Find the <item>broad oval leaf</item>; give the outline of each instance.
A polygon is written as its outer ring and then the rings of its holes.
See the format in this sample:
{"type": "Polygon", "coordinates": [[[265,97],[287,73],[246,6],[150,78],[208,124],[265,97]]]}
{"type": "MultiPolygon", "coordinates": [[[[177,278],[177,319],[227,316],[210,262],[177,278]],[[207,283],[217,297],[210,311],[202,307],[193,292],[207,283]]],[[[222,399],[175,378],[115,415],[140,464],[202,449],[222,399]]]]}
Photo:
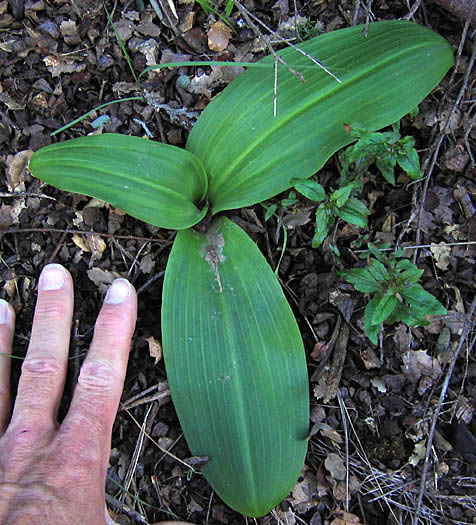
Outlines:
{"type": "Polygon", "coordinates": [[[269,63],[269,70],[250,69],[235,80],[207,106],[189,136],[187,148],[201,158],[209,177],[209,196],[214,212],[250,205],[271,197],[290,187],[294,178],[306,178],[318,171],[332,154],[356,139],[346,132],[344,125],[358,123],[371,132],[397,121],[416,106],[438,83],[451,65],[453,59],[451,47],[443,38],[424,27],[405,21],[386,21],[370,24],[367,38],[363,33],[364,26],[357,26],[328,33],[298,45],[306,52],[319,60],[343,81],[339,82],[290,47],[278,53],[295,69],[302,73],[307,81],[303,84],[283,66],[278,66],[277,117],[273,117],[274,82],[273,57],[262,59],[264,64],[269,63]]]}
{"type": "Polygon", "coordinates": [[[186,150],[136,137],[117,134],[104,134],[77,138],[45,147],[35,152],[31,159],[29,168],[33,175],[46,182],[63,190],[95,197],[108,202],[135,217],[155,226],[170,229],[185,229],[197,223],[205,216],[207,210],[205,205],[201,210],[196,204],[206,196],[207,188],[207,177],[199,158],[186,150]]]}
{"type": "Polygon", "coordinates": [[[297,323],[273,272],[257,247],[239,227],[224,217],[214,222],[206,235],[190,230],[178,232],[168,263],[164,282],[162,314],[162,338],[167,375],[175,407],[192,454],[210,458],[202,470],[210,484],[227,505],[248,516],[262,516],[285,498],[298,478],[306,454],[309,417],[309,395],[305,354],[297,323]]]}

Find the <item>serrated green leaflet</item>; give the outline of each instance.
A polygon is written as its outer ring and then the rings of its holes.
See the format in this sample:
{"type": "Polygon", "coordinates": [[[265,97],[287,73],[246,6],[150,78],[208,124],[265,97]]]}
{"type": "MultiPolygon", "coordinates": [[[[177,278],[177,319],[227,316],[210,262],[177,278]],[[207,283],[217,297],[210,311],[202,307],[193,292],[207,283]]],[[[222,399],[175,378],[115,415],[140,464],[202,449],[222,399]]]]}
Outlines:
{"type": "Polygon", "coordinates": [[[381,325],[377,324],[373,324],[372,321],[376,311],[376,307],[381,298],[381,295],[376,295],[370,300],[365,309],[364,314],[364,328],[367,335],[371,341],[376,345],[378,340],[378,335],[380,331],[381,325]]]}
{"type": "MultiPolygon", "coordinates": [[[[419,25],[403,21],[388,21],[370,24],[368,37],[361,35],[362,25],[329,33],[301,44],[302,49],[322,61],[331,71],[343,80],[339,83],[304,57],[291,48],[278,52],[295,69],[303,73],[307,82],[303,84],[283,67],[279,66],[277,118],[273,118],[274,78],[270,71],[255,69],[249,70],[235,80],[208,105],[189,136],[187,148],[201,158],[209,176],[209,196],[214,212],[250,205],[271,197],[290,187],[294,178],[307,178],[316,172],[334,152],[356,139],[345,132],[344,124],[358,122],[368,130],[376,130],[397,121],[416,106],[434,87],[453,63],[451,46],[438,35],[419,25]]],[[[261,63],[273,63],[273,57],[266,57],[261,63]]]]}
{"type": "Polygon", "coordinates": [[[354,285],[355,289],[362,292],[367,293],[378,291],[380,287],[380,284],[376,278],[371,273],[368,268],[355,268],[344,272],[346,281],[354,285]]]}
{"type": "Polygon", "coordinates": [[[446,315],[447,311],[437,299],[428,292],[424,290],[422,286],[418,284],[412,284],[402,289],[400,293],[403,297],[415,310],[423,312],[425,314],[437,314],[446,315]]]}
{"type": "Polygon", "coordinates": [[[300,193],[309,199],[318,202],[322,201],[326,199],[326,193],[324,188],[318,183],[314,181],[310,180],[301,180],[294,183],[294,188],[300,193]]]}
{"type": "Polygon", "coordinates": [[[162,338],[168,379],[177,412],[189,446],[194,455],[209,456],[209,462],[202,469],[209,483],[229,506],[248,516],[262,516],[286,497],[296,481],[306,454],[309,410],[308,385],[305,355],[298,327],[276,277],[257,247],[239,227],[224,217],[215,221],[206,235],[189,230],[178,233],[170,256],[164,281],[162,315],[162,338]]]}
{"type": "Polygon", "coordinates": [[[350,198],[344,205],[343,207],[336,210],[336,214],[342,219],[351,224],[354,224],[364,229],[367,225],[367,216],[371,213],[364,204],[359,200],[354,198],[350,198]]]}
{"type": "Polygon", "coordinates": [[[376,305],[374,313],[370,322],[373,325],[380,325],[388,318],[395,308],[397,301],[393,290],[388,290],[381,298],[376,305]]]}
{"type": "Polygon", "coordinates": [[[29,168],[36,177],[63,190],[75,192],[105,200],[135,217],[158,227],[173,229],[184,229],[197,223],[206,215],[206,205],[196,206],[207,194],[207,177],[200,160],[188,151],[171,146],[136,137],[114,134],[83,137],[48,146],[35,153],[32,157],[29,168]]]}

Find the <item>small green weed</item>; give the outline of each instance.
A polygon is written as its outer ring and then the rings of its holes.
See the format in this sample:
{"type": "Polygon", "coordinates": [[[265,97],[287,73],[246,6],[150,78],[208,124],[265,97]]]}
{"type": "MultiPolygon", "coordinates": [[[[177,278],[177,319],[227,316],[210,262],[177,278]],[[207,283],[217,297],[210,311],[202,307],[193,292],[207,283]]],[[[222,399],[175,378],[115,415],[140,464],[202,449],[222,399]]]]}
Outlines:
{"type": "Polygon", "coordinates": [[[355,181],[362,183],[364,177],[373,176],[369,171],[370,166],[375,165],[386,181],[393,185],[395,184],[395,169],[397,165],[411,178],[416,180],[422,177],[418,154],[415,148],[415,140],[412,136],[401,137],[399,129],[399,122],[392,125],[392,131],[376,132],[370,132],[364,128],[357,125],[346,128],[352,136],[359,140],[345,149],[339,156],[341,164],[341,186],[349,181],[355,181]]]}
{"type": "Polygon", "coordinates": [[[324,32],[324,27],[322,23],[318,22],[314,22],[309,19],[302,23],[298,23],[296,26],[296,36],[298,40],[302,42],[315,37],[319,35],[324,32]]]}
{"type": "Polygon", "coordinates": [[[366,306],[364,316],[364,330],[371,341],[376,345],[378,336],[384,322],[389,325],[400,321],[409,326],[425,325],[429,324],[426,315],[446,315],[447,311],[442,304],[418,283],[423,271],[407,259],[403,258],[403,250],[398,250],[387,256],[374,245],[369,243],[369,251],[361,255],[364,257],[373,256],[368,258],[368,265],[364,268],[356,268],[340,272],[342,277],[357,290],[361,292],[372,294],[372,298],[366,306]]]}
{"type": "Polygon", "coordinates": [[[284,213],[290,208],[294,206],[299,203],[299,199],[298,199],[295,191],[290,191],[287,197],[283,198],[282,200],[277,203],[274,203],[268,206],[269,205],[262,204],[266,208],[265,217],[265,221],[267,221],[274,215],[278,213],[280,216],[284,213]]]}
{"type": "Polygon", "coordinates": [[[224,11],[224,16],[219,12],[210,4],[209,0],[195,0],[196,3],[198,3],[205,13],[208,15],[212,13],[219,17],[224,23],[234,30],[233,26],[230,23],[227,19],[230,15],[233,9],[234,5],[234,0],[227,0],[224,11]]]}
{"type": "Polygon", "coordinates": [[[315,215],[315,230],[312,242],[312,247],[315,248],[319,247],[325,239],[338,218],[355,225],[364,228],[367,226],[367,216],[370,212],[366,206],[359,200],[351,196],[359,185],[353,182],[334,191],[329,196],[322,185],[311,179],[305,180],[298,180],[294,182],[294,188],[305,197],[316,202],[320,202],[315,215]]]}
{"type": "MultiPolygon", "coordinates": [[[[356,197],[362,190],[365,179],[374,178],[369,169],[374,164],[389,184],[395,185],[395,176],[394,172],[397,165],[414,180],[422,177],[418,154],[414,147],[415,141],[412,136],[400,137],[399,123],[394,123],[391,131],[377,132],[371,132],[357,125],[348,128],[349,132],[358,139],[355,143],[346,148],[339,156],[341,171],[338,189],[327,195],[323,186],[311,179],[295,179],[293,186],[297,191],[310,200],[321,203],[316,210],[315,221],[315,230],[312,242],[312,247],[317,248],[323,243],[338,218],[362,228],[367,228],[367,216],[371,213],[363,202],[356,197]]],[[[337,247],[330,242],[329,247],[339,256],[337,247]]]]}
{"type": "MultiPolygon", "coordinates": [[[[418,179],[422,177],[418,155],[413,137],[401,137],[398,122],[392,126],[392,131],[370,132],[359,126],[349,127],[349,132],[359,140],[345,149],[339,156],[341,171],[338,189],[328,194],[322,185],[311,179],[298,179],[294,181],[293,188],[307,198],[319,203],[315,213],[315,226],[312,247],[317,248],[322,244],[338,219],[363,228],[367,228],[367,217],[371,212],[357,196],[362,192],[364,181],[375,178],[370,169],[373,164],[388,183],[395,185],[395,169],[398,165],[411,179],[418,179]]],[[[342,272],[341,275],[359,291],[373,295],[365,310],[364,321],[364,329],[370,340],[375,344],[383,323],[392,324],[401,321],[410,326],[429,324],[425,315],[446,314],[446,309],[418,283],[423,271],[403,257],[403,249],[386,256],[372,244],[368,243],[369,250],[364,254],[364,258],[371,256],[366,268],[358,268],[342,272]]],[[[329,247],[335,255],[340,256],[338,248],[333,243],[329,243],[329,247]]]]}

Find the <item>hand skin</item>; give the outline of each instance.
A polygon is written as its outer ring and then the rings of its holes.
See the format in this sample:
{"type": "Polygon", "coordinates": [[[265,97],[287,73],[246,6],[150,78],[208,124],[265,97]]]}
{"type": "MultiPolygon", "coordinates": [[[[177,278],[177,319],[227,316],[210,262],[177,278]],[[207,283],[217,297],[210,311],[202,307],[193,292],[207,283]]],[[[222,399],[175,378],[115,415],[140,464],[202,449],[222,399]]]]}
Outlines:
{"type": "MultiPolygon", "coordinates": [[[[69,411],[61,424],[57,423],[57,412],[64,388],[73,306],[73,284],[71,276],[62,266],[54,264],[44,268],[39,280],[38,295],[29,346],[23,365],[16,399],[11,416],[10,378],[10,358],[0,354],[0,524],[17,525],[36,524],[103,525],[112,523],[106,509],[104,496],[106,472],[110,451],[112,428],[122,391],[130,347],[137,314],[137,302],[135,290],[125,279],[117,279],[108,291],[96,323],[92,343],[81,370],[69,411]]],[[[11,306],[0,299],[0,353],[11,354],[14,325],[14,313],[11,306]]]]}

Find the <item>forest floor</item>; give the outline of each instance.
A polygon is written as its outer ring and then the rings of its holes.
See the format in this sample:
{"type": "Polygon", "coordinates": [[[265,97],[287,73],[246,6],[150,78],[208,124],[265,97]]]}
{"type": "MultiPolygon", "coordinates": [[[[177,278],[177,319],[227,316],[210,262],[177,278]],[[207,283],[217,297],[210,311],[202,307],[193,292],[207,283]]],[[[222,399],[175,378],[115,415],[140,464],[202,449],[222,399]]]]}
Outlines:
{"type": "MultiPolygon", "coordinates": [[[[107,101],[140,95],[110,20],[124,43],[136,73],[151,64],[187,60],[257,60],[268,52],[235,7],[229,19],[237,31],[209,31],[218,19],[191,1],[160,0],[162,20],[149,2],[106,1],[110,21],[100,0],[0,1],[0,161],[4,174],[0,181],[0,278],[4,297],[16,307],[17,319],[15,356],[25,356],[40,270],[49,261],[63,264],[73,273],[76,301],[68,379],[62,412],[67,408],[105,290],[116,276],[128,277],[139,290],[139,315],[122,402],[114,429],[107,490],[109,509],[118,523],[154,523],[167,519],[180,519],[199,524],[361,524],[424,523],[453,524],[476,523],[476,361],[471,352],[474,340],[476,209],[473,203],[476,193],[476,103],[475,40],[469,24],[431,2],[377,1],[370,12],[350,0],[271,1],[253,0],[244,2],[250,12],[278,33],[294,39],[297,21],[301,32],[330,31],[370,20],[409,18],[436,31],[452,43],[456,63],[436,90],[421,104],[418,116],[401,120],[401,133],[415,137],[425,178],[415,184],[399,173],[394,187],[381,178],[370,178],[361,197],[372,210],[366,232],[338,222],[330,236],[342,255],[335,256],[327,243],[312,249],[313,221],[305,198],[266,222],[261,205],[229,214],[251,235],[275,269],[283,247],[283,228],[287,225],[287,240],[279,274],[303,334],[309,365],[312,436],[303,473],[290,496],[269,515],[255,520],[237,514],[220,501],[205,480],[159,449],[143,432],[181,459],[190,455],[169,395],[164,362],[155,358],[161,336],[159,319],[163,276],[174,233],[149,226],[89,198],[61,192],[33,178],[26,167],[32,152],[47,144],[94,132],[100,123],[104,131],[143,136],[150,133],[153,139],[183,147],[199,111],[237,74],[235,69],[184,67],[180,72],[193,80],[187,88],[177,86],[177,69],[148,73],[141,85],[162,103],[160,111],[143,99],[111,104],[52,138],[50,133],[107,101]],[[364,241],[398,243],[424,272],[421,282],[449,311],[426,326],[410,329],[402,324],[386,326],[376,346],[363,333],[363,314],[368,298],[344,282],[337,272],[357,264],[356,250],[365,246],[364,241]]],[[[329,189],[339,174],[339,160],[333,156],[317,177],[329,189]]],[[[14,360],[13,378],[17,381],[22,359],[14,360]]],[[[267,203],[280,203],[287,193],[267,203]]]]}

